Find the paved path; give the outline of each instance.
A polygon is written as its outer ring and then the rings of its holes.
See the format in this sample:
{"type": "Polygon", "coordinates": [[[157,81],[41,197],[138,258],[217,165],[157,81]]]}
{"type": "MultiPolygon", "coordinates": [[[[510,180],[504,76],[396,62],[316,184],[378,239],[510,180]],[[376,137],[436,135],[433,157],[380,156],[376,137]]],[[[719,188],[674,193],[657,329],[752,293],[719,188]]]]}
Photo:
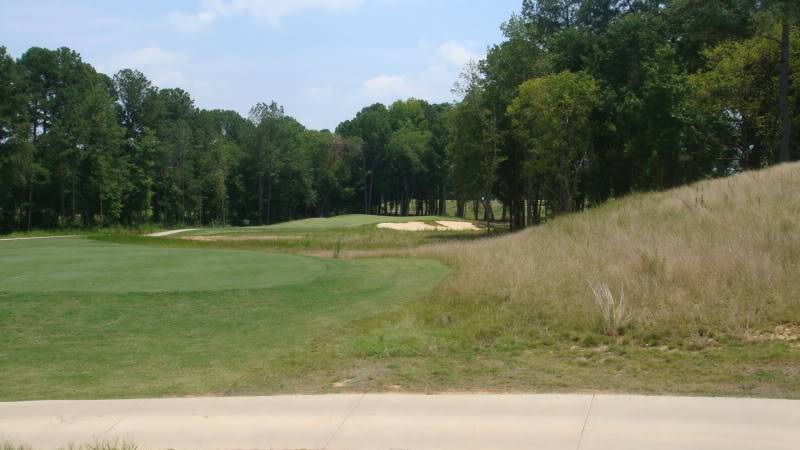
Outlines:
{"type": "Polygon", "coordinates": [[[61,236],[51,236],[33,237],[11,238],[4,238],[0,239],[0,241],[15,241],[32,240],[53,239],[57,239],[70,238],[79,237],[76,235],[65,235],[61,236]]]}
{"type": "Polygon", "coordinates": [[[800,449],[800,401],[587,395],[356,395],[89,401],[56,401],[0,403],[0,436],[42,449],[63,447],[68,444],[120,439],[135,443],[139,449],[513,449],[575,450],[606,449],[612,450],[673,449],[800,449]]]}
{"type": "Polygon", "coordinates": [[[195,231],[199,230],[195,228],[191,228],[193,229],[183,229],[158,232],[145,235],[148,237],[165,237],[174,235],[186,232],[195,231]]]}

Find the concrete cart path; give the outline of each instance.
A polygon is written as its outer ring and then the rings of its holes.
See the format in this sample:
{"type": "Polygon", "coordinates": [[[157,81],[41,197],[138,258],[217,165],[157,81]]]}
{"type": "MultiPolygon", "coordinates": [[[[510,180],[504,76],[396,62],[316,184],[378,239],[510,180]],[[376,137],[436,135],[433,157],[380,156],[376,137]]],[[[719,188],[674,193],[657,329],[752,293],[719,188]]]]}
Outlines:
{"type": "Polygon", "coordinates": [[[38,240],[59,239],[72,238],[79,237],[76,235],[65,235],[61,236],[48,236],[30,237],[8,238],[0,238],[0,241],[17,241],[38,240]]]}
{"type": "Polygon", "coordinates": [[[144,236],[151,237],[166,237],[174,235],[199,230],[196,228],[189,229],[182,229],[165,231],[148,234],[144,236]]]}
{"type": "Polygon", "coordinates": [[[63,448],[72,443],[123,440],[136,444],[139,449],[511,449],[579,450],[704,449],[800,449],[800,401],[591,395],[345,395],[90,401],[52,401],[0,403],[0,439],[30,444],[36,449],[63,448]]]}

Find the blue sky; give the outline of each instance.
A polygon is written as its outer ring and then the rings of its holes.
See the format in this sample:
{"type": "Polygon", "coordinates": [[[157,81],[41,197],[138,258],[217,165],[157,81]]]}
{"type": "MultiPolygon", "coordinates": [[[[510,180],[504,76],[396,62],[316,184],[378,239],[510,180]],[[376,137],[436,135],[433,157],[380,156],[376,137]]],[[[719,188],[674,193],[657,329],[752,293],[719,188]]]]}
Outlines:
{"type": "Polygon", "coordinates": [[[451,87],[464,63],[485,53],[486,47],[501,41],[500,24],[521,7],[521,0],[145,0],[135,1],[59,0],[31,1],[0,0],[0,41],[15,58],[30,47],[71,47],[101,72],[111,74],[124,67],[139,68],[159,87],[180,87],[190,92],[199,107],[232,109],[245,114],[253,104],[274,99],[285,106],[287,112],[310,128],[334,128],[339,122],[350,118],[361,108],[375,102],[387,102],[412,96],[433,101],[452,101],[451,87]]]}

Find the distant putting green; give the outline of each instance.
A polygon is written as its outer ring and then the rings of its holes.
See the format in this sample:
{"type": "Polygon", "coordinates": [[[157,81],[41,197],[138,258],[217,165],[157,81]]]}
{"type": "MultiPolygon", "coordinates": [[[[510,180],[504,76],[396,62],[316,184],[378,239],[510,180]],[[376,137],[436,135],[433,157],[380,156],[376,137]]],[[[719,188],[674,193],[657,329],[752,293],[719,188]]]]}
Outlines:
{"type": "Polygon", "coordinates": [[[191,249],[165,249],[104,243],[78,238],[64,239],[0,242],[0,291],[21,292],[152,292],[254,289],[307,282],[323,274],[326,269],[322,261],[303,257],[252,252],[191,249]]]}
{"type": "Polygon", "coordinates": [[[444,279],[446,267],[434,261],[414,259],[327,260],[261,252],[123,245],[78,238],[0,243],[0,400],[123,398],[198,395],[266,394],[313,387],[307,374],[344,363],[338,354],[318,352],[319,345],[376,316],[400,307],[402,301],[423,296],[444,279]]]}
{"type": "Polygon", "coordinates": [[[323,229],[346,228],[358,227],[368,225],[375,225],[381,223],[433,222],[439,220],[459,221],[463,219],[449,217],[431,216],[414,216],[406,217],[386,216],[364,215],[344,215],[328,218],[316,218],[300,220],[277,224],[264,227],[252,227],[249,229],[256,228],[279,229],[323,229]]]}

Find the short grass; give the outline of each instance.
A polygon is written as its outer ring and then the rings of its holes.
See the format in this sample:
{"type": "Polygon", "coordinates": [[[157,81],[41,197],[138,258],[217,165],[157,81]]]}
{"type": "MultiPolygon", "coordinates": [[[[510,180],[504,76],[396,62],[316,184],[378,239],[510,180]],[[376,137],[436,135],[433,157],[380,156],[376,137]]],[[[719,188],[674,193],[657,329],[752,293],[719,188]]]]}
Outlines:
{"type": "Polygon", "coordinates": [[[101,230],[106,233],[114,232],[117,233],[126,233],[145,234],[154,232],[163,231],[163,227],[159,225],[154,225],[149,224],[136,227],[105,227],[101,228],[83,227],[64,227],[49,229],[38,229],[26,231],[0,232],[0,241],[20,238],[43,237],[74,236],[86,236],[96,233],[101,230]]]}
{"type": "Polygon", "coordinates": [[[409,232],[381,229],[377,228],[377,224],[387,222],[395,223],[417,221],[432,223],[438,220],[461,221],[461,219],[431,216],[400,217],[350,215],[331,218],[302,220],[261,227],[242,227],[206,228],[163,238],[148,238],[132,232],[121,233],[117,230],[95,234],[93,238],[111,242],[180,248],[236,249],[301,254],[322,257],[332,257],[335,249],[339,249],[340,256],[347,258],[366,256],[382,251],[412,249],[423,245],[457,241],[475,240],[485,236],[487,231],[437,231],[409,232]],[[218,241],[190,241],[186,238],[198,237],[212,239],[217,236],[227,239],[218,241]],[[257,240],[257,238],[270,238],[267,240],[257,240]]]}
{"type": "Polygon", "coordinates": [[[278,229],[293,229],[297,230],[308,229],[329,229],[359,227],[366,225],[376,225],[380,223],[403,223],[419,221],[420,222],[433,222],[439,220],[463,220],[458,218],[435,216],[414,216],[406,217],[390,216],[362,215],[357,214],[353,215],[345,215],[328,218],[314,218],[294,221],[271,225],[263,227],[248,227],[243,230],[251,230],[254,228],[265,228],[273,230],[278,229]]]}
{"type": "Polygon", "coordinates": [[[428,260],[387,259],[363,261],[340,261],[261,253],[138,247],[73,239],[44,244],[37,241],[28,242],[28,252],[19,243],[4,243],[0,253],[0,393],[1,400],[143,397],[269,393],[305,388],[306,374],[323,368],[331,361],[309,359],[314,343],[345,332],[352,322],[398,308],[402,300],[418,297],[444,278],[445,266],[428,260]],[[22,266],[28,271],[29,283],[14,281],[22,266]],[[96,272],[114,274],[115,281],[98,280],[96,272]],[[176,268],[188,263],[197,273],[176,268]],[[244,286],[231,289],[230,277],[244,286]],[[173,274],[163,278],[158,272],[163,269],[173,274]],[[130,273],[125,272],[124,262],[131,263],[130,273]],[[151,289],[157,278],[160,288],[151,289]],[[148,268],[139,264],[149,259],[148,268]],[[69,289],[58,288],[63,281],[69,289]],[[140,282],[144,288],[133,291],[140,282]],[[100,270],[105,263],[110,271],[100,270]]]}
{"type": "Polygon", "coordinates": [[[286,255],[250,252],[193,249],[162,249],[137,246],[124,246],[79,238],[65,239],[2,242],[0,251],[0,291],[11,293],[38,292],[42,293],[59,292],[170,292],[242,289],[256,289],[309,282],[325,273],[326,267],[322,260],[286,255]]]}
{"type": "MultiPolygon", "coordinates": [[[[162,292],[39,292],[21,287],[0,295],[0,399],[69,398],[387,391],[414,392],[484,391],[501,392],[608,392],[800,398],[800,176],[800,165],[795,164],[698,184],[663,193],[635,195],[580,214],[563,217],[533,229],[511,235],[398,233],[354,221],[353,226],[236,231],[261,235],[302,234],[301,240],[266,242],[244,241],[208,242],[147,238],[117,233],[96,236],[103,244],[89,244],[86,251],[117,243],[140,244],[119,250],[211,253],[222,250],[255,258],[274,252],[321,254],[326,273],[304,283],[247,289],[162,292]],[[610,303],[600,304],[591,287],[608,287],[610,303]],[[339,260],[329,258],[337,241],[352,259],[339,260]]],[[[14,257],[0,269],[15,270],[14,257]]]]}
{"type": "Polygon", "coordinates": [[[338,364],[314,380],[317,384],[345,380],[342,388],[329,387],[322,392],[396,391],[401,392],[522,392],[592,392],[786,398],[800,399],[800,347],[780,340],[750,341],[731,337],[674,339],[653,335],[640,340],[633,336],[611,337],[596,329],[582,329],[569,324],[554,323],[546,315],[525,305],[499,300],[452,297],[445,286],[434,295],[405,305],[402,311],[360,321],[345,334],[314,348],[315,355],[339,354],[338,364]]]}

